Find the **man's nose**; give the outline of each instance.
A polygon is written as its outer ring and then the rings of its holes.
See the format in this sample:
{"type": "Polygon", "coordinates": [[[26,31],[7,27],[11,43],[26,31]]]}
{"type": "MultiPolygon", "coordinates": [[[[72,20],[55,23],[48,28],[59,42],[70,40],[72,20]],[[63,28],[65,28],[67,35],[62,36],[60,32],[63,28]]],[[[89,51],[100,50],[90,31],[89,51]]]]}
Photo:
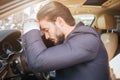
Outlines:
{"type": "Polygon", "coordinates": [[[46,33],[45,34],[45,38],[48,39],[49,39],[49,35],[46,33]]]}

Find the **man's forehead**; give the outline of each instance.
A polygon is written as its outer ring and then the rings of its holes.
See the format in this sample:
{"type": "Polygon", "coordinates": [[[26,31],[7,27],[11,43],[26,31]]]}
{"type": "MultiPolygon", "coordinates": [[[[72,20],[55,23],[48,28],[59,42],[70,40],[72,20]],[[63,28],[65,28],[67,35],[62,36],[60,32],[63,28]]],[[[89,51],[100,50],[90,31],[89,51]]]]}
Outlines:
{"type": "Polygon", "coordinates": [[[49,28],[48,25],[40,25],[40,28],[43,29],[49,28]]]}

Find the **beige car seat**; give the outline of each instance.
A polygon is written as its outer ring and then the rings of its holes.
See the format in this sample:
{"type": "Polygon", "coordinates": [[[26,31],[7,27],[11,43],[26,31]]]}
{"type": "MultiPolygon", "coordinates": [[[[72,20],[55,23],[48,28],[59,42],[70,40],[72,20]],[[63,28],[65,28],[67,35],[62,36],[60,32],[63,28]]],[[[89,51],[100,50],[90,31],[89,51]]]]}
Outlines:
{"type": "Polygon", "coordinates": [[[103,14],[100,16],[99,17],[97,21],[97,28],[102,30],[106,30],[106,33],[101,34],[101,38],[104,44],[108,54],[108,57],[109,61],[112,59],[115,54],[116,50],[117,50],[118,42],[118,37],[117,33],[113,32],[113,29],[117,28],[116,27],[116,22],[115,18],[111,15],[107,14],[103,14]],[[111,32],[107,31],[110,30],[111,30],[111,32]]]}

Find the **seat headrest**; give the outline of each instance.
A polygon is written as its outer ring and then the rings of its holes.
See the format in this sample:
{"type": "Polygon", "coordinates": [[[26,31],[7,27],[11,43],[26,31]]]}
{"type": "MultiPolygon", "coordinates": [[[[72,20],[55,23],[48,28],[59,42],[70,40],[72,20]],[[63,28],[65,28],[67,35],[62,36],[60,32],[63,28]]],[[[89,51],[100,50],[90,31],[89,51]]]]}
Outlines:
{"type": "Polygon", "coordinates": [[[116,28],[116,20],[112,15],[108,14],[102,14],[102,15],[98,17],[97,24],[97,28],[100,29],[112,29],[116,28]]]}

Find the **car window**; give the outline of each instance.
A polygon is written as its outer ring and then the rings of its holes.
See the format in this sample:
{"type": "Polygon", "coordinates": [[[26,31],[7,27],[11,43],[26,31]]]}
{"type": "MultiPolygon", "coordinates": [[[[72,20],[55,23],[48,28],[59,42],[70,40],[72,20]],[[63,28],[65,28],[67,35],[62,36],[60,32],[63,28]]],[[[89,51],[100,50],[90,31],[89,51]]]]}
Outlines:
{"type": "Polygon", "coordinates": [[[117,24],[117,26],[115,30],[116,31],[119,33],[120,36],[120,15],[116,15],[113,17],[115,17],[117,24]]]}
{"type": "Polygon", "coordinates": [[[79,15],[75,15],[73,16],[75,19],[77,25],[78,22],[82,22],[86,25],[91,25],[94,20],[95,16],[92,14],[83,14],[79,15]]]}

